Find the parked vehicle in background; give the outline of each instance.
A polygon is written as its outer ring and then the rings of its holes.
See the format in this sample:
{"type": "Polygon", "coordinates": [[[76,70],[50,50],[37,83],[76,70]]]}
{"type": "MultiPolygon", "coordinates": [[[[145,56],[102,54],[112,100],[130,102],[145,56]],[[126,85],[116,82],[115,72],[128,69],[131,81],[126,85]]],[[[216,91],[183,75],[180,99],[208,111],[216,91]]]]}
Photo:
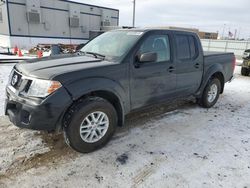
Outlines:
{"type": "Polygon", "coordinates": [[[243,76],[248,76],[250,73],[250,49],[249,49],[245,50],[245,51],[243,55],[243,62],[242,66],[241,73],[243,76]]]}
{"type": "Polygon", "coordinates": [[[99,36],[88,43],[75,55],[64,55],[33,60],[17,64],[10,75],[10,80],[6,90],[7,95],[5,113],[15,125],[19,127],[40,130],[63,130],[66,142],[74,149],[83,153],[93,151],[105,145],[115,132],[116,127],[124,124],[125,115],[135,110],[151,105],[180,98],[194,96],[202,107],[209,108],[215,105],[220,95],[224,90],[224,84],[232,79],[235,65],[235,57],[233,53],[204,52],[199,38],[195,33],[185,31],[152,29],[133,29],[129,30],[119,30],[107,32],[99,36]]]}

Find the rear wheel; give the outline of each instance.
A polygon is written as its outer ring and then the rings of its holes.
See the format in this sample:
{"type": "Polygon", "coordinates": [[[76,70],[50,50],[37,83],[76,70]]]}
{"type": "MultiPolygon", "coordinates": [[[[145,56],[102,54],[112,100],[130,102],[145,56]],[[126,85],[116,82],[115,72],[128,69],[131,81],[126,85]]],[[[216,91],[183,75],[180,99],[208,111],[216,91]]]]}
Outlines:
{"type": "Polygon", "coordinates": [[[114,133],[117,125],[117,114],[115,109],[112,104],[110,104],[107,100],[97,97],[92,97],[86,99],[82,101],[73,108],[66,116],[70,117],[69,125],[64,128],[64,133],[65,139],[67,144],[75,150],[82,153],[86,153],[91,152],[102,147],[110,140],[114,133]]]}
{"type": "Polygon", "coordinates": [[[218,100],[220,94],[221,88],[221,83],[219,79],[215,78],[214,78],[210,80],[205,88],[203,93],[201,99],[199,99],[199,103],[202,107],[206,108],[210,108],[215,105],[218,100]]]}
{"type": "Polygon", "coordinates": [[[244,76],[248,76],[250,72],[249,69],[248,69],[244,67],[242,67],[241,72],[242,75],[244,76]]]}

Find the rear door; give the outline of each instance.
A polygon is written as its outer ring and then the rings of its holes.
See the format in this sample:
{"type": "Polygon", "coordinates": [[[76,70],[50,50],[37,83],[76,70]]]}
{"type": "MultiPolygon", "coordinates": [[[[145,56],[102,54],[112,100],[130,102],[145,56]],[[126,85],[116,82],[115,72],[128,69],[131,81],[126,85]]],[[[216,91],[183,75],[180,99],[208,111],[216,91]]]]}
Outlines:
{"type": "Polygon", "coordinates": [[[133,57],[133,61],[131,65],[131,77],[130,81],[131,105],[132,109],[142,107],[160,101],[169,99],[174,94],[176,87],[176,81],[175,64],[172,58],[171,48],[172,38],[168,31],[153,31],[155,32],[146,35],[139,43],[134,53],[133,57]],[[137,58],[139,54],[147,53],[149,52],[153,52],[157,53],[157,61],[153,62],[145,63],[140,63],[138,67],[137,58]]]}
{"type": "Polygon", "coordinates": [[[177,84],[177,93],[182,96],[193,94],[197,91],[200,86],[202,78],[203,72],[203,52],[202,54],[200,43],[197,41],[199,40],[197,36],[191,33],[181,33],[176,32],[175,37],[176,64],[177,84]]]}

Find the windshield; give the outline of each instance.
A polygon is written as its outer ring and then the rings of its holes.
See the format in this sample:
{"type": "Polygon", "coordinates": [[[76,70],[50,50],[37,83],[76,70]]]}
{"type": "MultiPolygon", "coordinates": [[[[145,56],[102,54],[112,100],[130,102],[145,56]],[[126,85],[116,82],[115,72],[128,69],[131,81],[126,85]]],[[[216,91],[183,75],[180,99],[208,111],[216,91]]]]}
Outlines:
{"type": "Polygon", "coordinates": [[[124,56],[129,49],[133,46],[143,33],[144,32],[126,31],[110,31],[112,32],[107,32],[94,39],[85,45],[81,50],[81,52],[83,52],[87,54],[96,54],[101,55],[106,58],[109,59],[115,59],[117,60],[124,56]]]}

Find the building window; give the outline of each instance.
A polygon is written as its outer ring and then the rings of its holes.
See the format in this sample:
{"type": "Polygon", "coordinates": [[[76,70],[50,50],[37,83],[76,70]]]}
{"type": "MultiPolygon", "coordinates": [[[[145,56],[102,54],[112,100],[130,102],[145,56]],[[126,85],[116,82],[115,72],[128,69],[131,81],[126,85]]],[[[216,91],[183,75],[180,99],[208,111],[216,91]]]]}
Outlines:
{"type": "Polygon", "coordinates": [[[3,18],[2,9],[0,7],[0,22],[3,22],[3,18]]]}

